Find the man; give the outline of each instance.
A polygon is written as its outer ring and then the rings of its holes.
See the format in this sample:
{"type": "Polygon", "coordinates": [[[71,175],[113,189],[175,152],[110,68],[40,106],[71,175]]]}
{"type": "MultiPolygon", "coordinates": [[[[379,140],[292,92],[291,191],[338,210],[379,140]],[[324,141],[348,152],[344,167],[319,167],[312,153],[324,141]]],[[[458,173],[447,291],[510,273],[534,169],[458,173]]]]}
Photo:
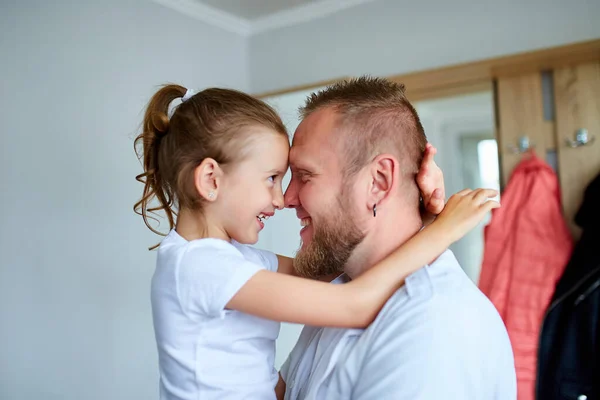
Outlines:
{"type": "MultiPolygon", "coordinates": [[[[286,207],[295,209],[304,227],[301,231],[302,246],[295,258],[295,268],[300,275],[316,279],[333,274],[343,274],[333,283],[343,283],[358,276],[418,232],[422,226],[419,205],[419,190],[415,181],[426,144],[426,138],[417,114],[404,95],[403,86],[384,79],[364,77],[333,85],[309,97],[301,111],[303,120],[296,131],[290,153],[292,178],[285,195],[286,207]]],[[[505,327],[494,307],[463,272],[453,254],[448,250],[429,266],[425,266],[408,277],[404,286],[392,296],[370,327],[365,330],[305,327],[296,346],[282,368],[278,394],[285,392],[285,399],[376,399],[429,399],[510,400],[516,398],[516,382],[512,352],[505,327]]]]}

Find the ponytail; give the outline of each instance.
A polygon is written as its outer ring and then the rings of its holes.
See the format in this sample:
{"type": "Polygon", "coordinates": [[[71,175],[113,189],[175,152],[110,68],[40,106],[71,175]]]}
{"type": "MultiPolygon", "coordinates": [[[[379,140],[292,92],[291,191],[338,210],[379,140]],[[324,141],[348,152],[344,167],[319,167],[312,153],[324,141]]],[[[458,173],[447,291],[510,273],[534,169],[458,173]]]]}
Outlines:
{"type": "Polygon", "coordinates": [[[175,225],[175,213],[173,209],[175,198],[173,190],[165,181],[159,163],[159,150],[162,139],[169,133],[169,107],[173,100],[184,97],[186,89],[179,85],[164,85],[151,99],[146,110],[142,126],[142,133],[134,140],[134,149],[143,166],[144,172],[136,176],[136,180],[144,184],[143,194],[141,199],[134,206],[134,210],[137,214],[142,216],[146,225],[152,232],[164,236],[165,234],[160,232],[151,226],[149,219],[158,220],[150,215],[162,211],[166,214],[169,224],[169,229],[173,229],[175,225]],[[156,199],[158,204],[153,206],[149,204],[156,199]]]}

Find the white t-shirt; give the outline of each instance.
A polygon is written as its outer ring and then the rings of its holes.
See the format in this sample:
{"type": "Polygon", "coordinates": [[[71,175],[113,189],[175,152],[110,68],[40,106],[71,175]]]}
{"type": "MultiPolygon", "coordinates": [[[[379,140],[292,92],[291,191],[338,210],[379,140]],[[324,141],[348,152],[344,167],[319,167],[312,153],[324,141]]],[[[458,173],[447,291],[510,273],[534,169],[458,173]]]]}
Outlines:
{"type": "Polygon", "coordinates": [[[278,263],[275,254],[236,243],[215,239],[201,239],[188,242],[173,229],[162,242],[158,251],[157,264],[152,281],[151,293],[154,327],[159,357],[160,381],[160,400],[180,400],[275,399],[274,389],[279,375],[274,368],[275,341],[279,333],[280,323],[225,309],[226,304],[253,275],[264,268],[276,272],[278,263]]]}
{"type": "Polygon", "coordinates": [[[477,400],[516,400],[516,379],[513,355],[506,329],[496,309],[463,272],[452,252],[448,250],[434,262],[410,275],[403,286],[390,298],[373,323],[366,330],[305,327],[296,346],[280,371],[286,384],[286,400],[415,400],[462,399],[477,400]]]}

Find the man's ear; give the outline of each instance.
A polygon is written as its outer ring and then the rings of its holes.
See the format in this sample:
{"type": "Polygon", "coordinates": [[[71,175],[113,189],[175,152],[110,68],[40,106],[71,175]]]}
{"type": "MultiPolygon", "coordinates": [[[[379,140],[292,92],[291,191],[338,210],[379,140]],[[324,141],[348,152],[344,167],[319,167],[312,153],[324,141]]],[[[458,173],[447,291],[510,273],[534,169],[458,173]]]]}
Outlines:
{"type": "Polygon", "coordinates": [[[207,158],[202,161],[200,165],[195,168],[194,173],[194,182],[197,193],[203,198],[208,201],[214,201],[217,199],[222,178],[223,172],[218,162],[211,158],[207,158]]]}
{"type": "Polygon", "coordinates": [[[371,207],[375,204],[379,205],[391,192],[396,183],[398,171],[398,163],[395,157],[389,154],[380,154],[372,161],[370,170],[371,178],[371,183],[368,196],[370,202],[369,207],[371,207]]]}

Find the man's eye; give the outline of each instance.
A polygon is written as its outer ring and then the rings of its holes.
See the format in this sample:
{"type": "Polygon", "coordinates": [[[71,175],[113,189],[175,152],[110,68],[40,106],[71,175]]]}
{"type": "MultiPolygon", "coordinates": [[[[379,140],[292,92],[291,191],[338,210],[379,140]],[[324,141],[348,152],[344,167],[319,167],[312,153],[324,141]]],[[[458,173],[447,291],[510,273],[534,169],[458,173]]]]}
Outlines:
{"type": "Polygon", "coordinates": [[[298,180],[303,183],[305,183],[311,179],[312,175],[310,172],[302,170],[298,170],[300,171],[294,171],[292,174],[292,179],[294,180],[298,180]]]}

